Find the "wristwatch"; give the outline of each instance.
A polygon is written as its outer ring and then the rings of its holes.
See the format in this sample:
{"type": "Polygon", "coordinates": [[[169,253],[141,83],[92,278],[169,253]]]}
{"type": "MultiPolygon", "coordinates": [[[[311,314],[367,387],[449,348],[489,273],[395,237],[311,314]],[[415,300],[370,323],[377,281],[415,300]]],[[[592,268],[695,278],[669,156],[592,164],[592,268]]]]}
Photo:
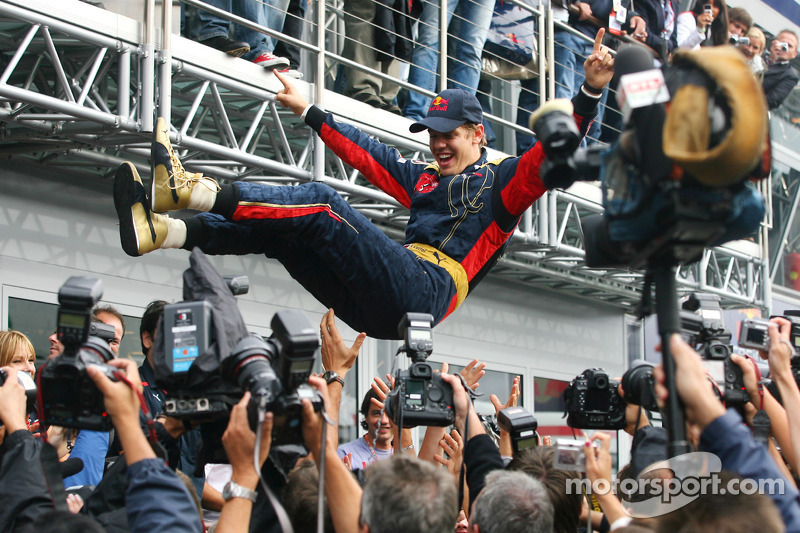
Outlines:
{"type": "Polygon", "coordinates": [[[330,371],[326,371],[323,375],[323,379],[329,384],[335,381],[339,382],[343,388],[345,386],[345,382],[343,378],[339,376],[336,372],[330,371]]]}
{"type": "Polygon", "coordinates": [[[243,498],[255,503],[257,496],[256,491],[243,487],[233,481],[228,481],[224,487],[222,493],[222,497],[226,502],[234,498],[243,498]]]}

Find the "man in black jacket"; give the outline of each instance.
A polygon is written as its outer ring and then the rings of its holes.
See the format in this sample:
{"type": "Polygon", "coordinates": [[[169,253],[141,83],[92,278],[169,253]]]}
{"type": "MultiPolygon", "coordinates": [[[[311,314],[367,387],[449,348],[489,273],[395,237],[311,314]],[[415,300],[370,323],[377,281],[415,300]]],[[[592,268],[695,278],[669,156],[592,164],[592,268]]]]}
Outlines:
{"type": "Polygon", "coordinates": [[[798,74],[789,62],[797,56],[798,37],[792,30],[782,30],[772,42],[770,48],[769,65],[762,82],[769,109],[778,108],[797,83],[799,78],[798,74]]]}

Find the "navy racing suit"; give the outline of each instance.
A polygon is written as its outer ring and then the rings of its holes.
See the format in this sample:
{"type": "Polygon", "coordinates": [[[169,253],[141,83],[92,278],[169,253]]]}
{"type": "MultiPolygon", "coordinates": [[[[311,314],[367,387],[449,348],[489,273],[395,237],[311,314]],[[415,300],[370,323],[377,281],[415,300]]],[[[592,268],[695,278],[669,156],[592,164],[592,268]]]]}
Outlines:
{"type": "MultiPolygon", "coordinates": [[[[397,325],[406,312],[430,313],[437,324],[455,310],[501,256],[524,212],[546,191],[538,172],[545,155],[539,143],[520,156],[487,161],[485,149],[479,159],[458,175],[442,176],[437,164],[403,159],[397,150],[374,140],[353,126],[335,121],[332,115],[312,106],[304,119],[335,154],[410,211],[404,244],[397,243],[351,206],[332,188],[318,181],[297,186],[273,186],[243,182],[234,183],[229,202],[218,200],[212,212],[198,215],[196,222],[187,222],[187,250],[197,245],[207,254],[239,254],[262,253],[281,262],[292,276],[326,307],[331,308],[355,331],[364,331],[373,338],[398,339],[397,325]]],[[[575,120],[582,134],[589,128],[598,101],[581,92],[573,98],[575,120]]]]}

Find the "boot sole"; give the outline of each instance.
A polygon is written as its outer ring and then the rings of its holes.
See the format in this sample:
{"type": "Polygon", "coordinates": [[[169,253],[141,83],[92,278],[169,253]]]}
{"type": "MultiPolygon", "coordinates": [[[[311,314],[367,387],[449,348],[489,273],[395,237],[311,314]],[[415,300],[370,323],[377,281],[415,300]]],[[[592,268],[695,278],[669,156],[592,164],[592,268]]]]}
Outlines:
{"type": "Polygon", "coordinates": [[[151,147],[152,171],[151,179],[150,206],[151,210],[156,213],[161,213],[171,211],[178,210],[177,206],[179,199],[177,192],[171,187],[174,187],[174,179],[169,176],[169,168],[171,168],[171,162],[169,154],[169,148],[164,143],[159,141],[159,132],[166,130],[166,141],[170,147],[169,134],[169,129],[163,118],[159,117],[153,135],[153,141],[151,147]],[[160,203],[165,203],[164,207],[157,205],[157,199],[159,194],[156,188],[156,183],[166,181],[170,186],[171,196],[169,201],[160,203]],[[156,175],[160,173],[167,173],[166,178],[160,178],[156,175]]]}
{"type": "Polygon", "coordinates": [[[123,249],[127,255],[134,257],[140,257],[138,242],[132,210],[135,196],[135,189],[138,173],[132,163],[126,162],[121,165],[117,171],[114,182],[113,189],[114,204],[119,218],[120,241],[123,249]]]}

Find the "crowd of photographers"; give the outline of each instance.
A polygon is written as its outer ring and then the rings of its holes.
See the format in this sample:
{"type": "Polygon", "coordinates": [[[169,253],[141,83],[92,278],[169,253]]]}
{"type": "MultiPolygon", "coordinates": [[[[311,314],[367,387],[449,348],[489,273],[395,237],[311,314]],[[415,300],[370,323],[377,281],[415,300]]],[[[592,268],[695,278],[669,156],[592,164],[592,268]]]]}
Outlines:
{"type": "Polygon", "coordinates": [[[693,294],[684,305],[681,332],[668,339],[674,370],[674,387],[669,387],[662,366],[636,365],[617,381],[600,369],[589,369],[570,383],[565,396],[568,424],[576,429],[598,429],[577,445],[537,435],[535,417],[518,406],[520,379],[515,378],[507,402],[491,394],[500,430],[498,436],[471,404],[486,366],[475,360],[456,375],[425,363],[433,342],[425,315],[411,315],[402,325],[410,368],[376,380],[360,406],[365,434],[351,443],[339,443],[337,427],[342,390],[365,338],[362,333],[349,347],[338,332],[333,309],[324,315],[318,336],[309,344],[309,330],[297,314],[280,312],[272,322],[277,339],[236,339],[235,369],[222,371],[233,376],[241,391],[223,418],[201,432],[196,417],[172,417],[181,407],[158,385],[160,335],[165,307],[186,324],[186,306],[153,301],[143,316],[140,334],[145,360],[139,368],[129,359],[114,357],[125,328],[122,316],[110,307],[94,308],[89,341],[68,328],[80,326],[76,312],[62,309],[48,364],[37,370],[29,365],[33,348],[20,333],[0,332],[0,418],[4,427],[0,466],[0,531],[218,531],[455,532],[696,531],[800,531],[800,505],[796,473],[800,464],[800,398],[795,369],[800,320],[788,316],[744,323],[738,345],[757,351],[767,364],[731,352],[731,335],[721,322],[717,298],[693,294]],[[665,409],[671,389],[678,395],[690,450],[707,453],[697,465],[690,454],[670,458],[671,434],[650,424],[651,412],[665,409]],[[84,410],[60,404],[46,388],[56,375],[77,405],[92,395],[68,387],[72,370],[80,360],[103,405],[84,410]],[[613,491],[610,430],[622,429],[633,436],[630,465],[620,465],[613,491]],[[292,352],[301,344],[320,348],[325,374],[311,375],[308,360],[292,352]],[[754,483],[758,490],[692,490],[680,484],[705,479],[743,488],[754,483]],[[428,425],[418,451],[412,442],[410,427],[428,425]],[[217,438],[220,450],[202,446],[217,438]],[[264,389],[271,386],[282,387],[273,397],[264,389]],[[206,510],[219,511],[211,520],[206,510]]]}

